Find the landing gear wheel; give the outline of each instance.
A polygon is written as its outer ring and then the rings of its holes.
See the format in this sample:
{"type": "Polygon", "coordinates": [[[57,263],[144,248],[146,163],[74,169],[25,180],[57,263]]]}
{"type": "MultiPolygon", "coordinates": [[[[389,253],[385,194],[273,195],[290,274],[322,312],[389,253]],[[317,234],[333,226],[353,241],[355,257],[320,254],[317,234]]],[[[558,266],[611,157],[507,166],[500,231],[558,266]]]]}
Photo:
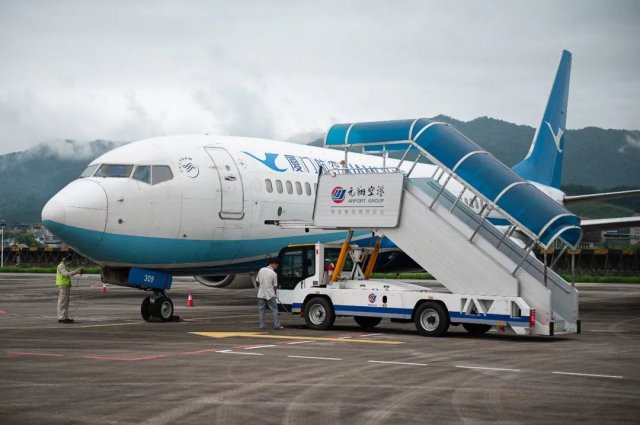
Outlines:
{"type": "Polygon", "coordinates": [[[142,299],[142,304],[140,307],[140,315],[141,313],[143,319],[147,322],[151,319],[151,298],[152,297],[148,296],[143,300],[142,299]]]}
{"type": "Polygon", "coordinates": [[[432,302],[425,302],[419,306],[415,314],[414,322],[419,333],[424,336],[439,337],[443,335],[447,332],[450,322],[448,313],[443,306],[438,303],[432,302]]]}
{"type": "Polygon", "coordinates": [[[366,329],[371,329],[373,328],[381,322],[382,318],[378,317],[355,316],[354,316],[354,320],[355,320],[357,324],[366,329]]]}
{"type": "Polygon", "coordinates": [[[162,296],[155,300],[153,308],[153,315],[160,318],[164,322],[171,320],[174,311],[174,307],[173,303],[169,297],[162,296]]]}
{"type": "Polygon", "coordinates": [[[333,308],[327,299],[320,297],[315,297],[308,301],[304,308],[306,325],[310,328],[316,330],[327,330],[332,326],[335,320],[335,316],[333,308]]]}
{"type": "Polygon", "coordinates": [[[463,327],[469,334],[474,335],[481,335],[489,331],[492,327],[492,325],[481,324],[469,323],[463,323],[462,325],[463,327]]]}

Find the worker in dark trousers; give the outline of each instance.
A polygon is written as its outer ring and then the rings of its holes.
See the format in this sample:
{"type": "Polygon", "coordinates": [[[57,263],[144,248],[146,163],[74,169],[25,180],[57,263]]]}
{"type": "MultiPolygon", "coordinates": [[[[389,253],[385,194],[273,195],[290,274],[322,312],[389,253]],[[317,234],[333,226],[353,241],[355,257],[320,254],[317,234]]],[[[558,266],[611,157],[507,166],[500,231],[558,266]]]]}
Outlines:
{"type": "Polygon", "coordinates": [[[279,265],[277,258],[268,259],[268,266],[261,268],[258,273],[256,278],[259,288],[257,297],[258,299],[259,326],[260,330],[265,330],[265,312],[267,305],[272,312],[273,324],[275,330],[284,328],[280,325],[276,293],[278,284],[276,271],[279,265]]]}
{"type": "Polygon", "coordinates": [[[74,323],[73,319],[69,318],[69,303],[71,283],[71,276],[83,273],[83,269],[79,268],[75,270],[70,270],[69,267],[71,263],[71,255],[66,254],[57,268],[56,279],[56,284],[59,290],[59,294],[57,308],[58,323],[74,323]]]}

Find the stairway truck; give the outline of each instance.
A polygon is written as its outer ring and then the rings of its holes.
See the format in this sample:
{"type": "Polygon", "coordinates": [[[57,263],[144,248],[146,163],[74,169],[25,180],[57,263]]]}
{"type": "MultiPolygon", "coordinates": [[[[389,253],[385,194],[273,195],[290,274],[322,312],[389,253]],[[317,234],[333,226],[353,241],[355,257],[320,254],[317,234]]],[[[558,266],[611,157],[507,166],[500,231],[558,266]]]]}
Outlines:
{"type": "Polygon", "coordinates": [[[467,295],[439,292],[423,286],[403,282],[366,279],[367,261],[375,260],[372,248],[362,248],[352,245],[346,250],[346,259],[340,259],[341,245],[316,243],[309,245],[292,245],[281,250],[279,255],[280,265],[278,272],[279,289],[278,294],[279,302],[286,310],[303,317],[309,329],[324,330],[332,327],[337,317],[353,317],[356,323],[366,329],[373,328],[384,319],[399,322],[414,323],[420,335],[436,337],[445,335],[451,325],[461,325],[472,334],[485,333],[493,328],[521,335],[536,335],[535,311],[520,297],[467,295]],[[342,262],[342,267],[332,271],[341,275],[329,278],[328,265],[342,262]]]}

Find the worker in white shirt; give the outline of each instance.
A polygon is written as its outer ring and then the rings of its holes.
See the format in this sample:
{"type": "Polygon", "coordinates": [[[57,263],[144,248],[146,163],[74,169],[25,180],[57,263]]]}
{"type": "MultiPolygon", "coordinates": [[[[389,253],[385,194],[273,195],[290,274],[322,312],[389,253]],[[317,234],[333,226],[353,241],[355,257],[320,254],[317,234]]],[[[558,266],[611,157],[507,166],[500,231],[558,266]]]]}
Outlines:
{"type": "Polygon", "coordinates": [[[258,273],[256,278],[259,288],[257,296],[258,300],[259,325],[260,331],[265,329],[265,312],[267,305],[272,313],[274,330],[282,329],[284,328],[280,325],[276,293],[278,285],[276,271],[279,265],[278,259],[274,258],[268,260],[268,266],[261,268],[258,273]]]}

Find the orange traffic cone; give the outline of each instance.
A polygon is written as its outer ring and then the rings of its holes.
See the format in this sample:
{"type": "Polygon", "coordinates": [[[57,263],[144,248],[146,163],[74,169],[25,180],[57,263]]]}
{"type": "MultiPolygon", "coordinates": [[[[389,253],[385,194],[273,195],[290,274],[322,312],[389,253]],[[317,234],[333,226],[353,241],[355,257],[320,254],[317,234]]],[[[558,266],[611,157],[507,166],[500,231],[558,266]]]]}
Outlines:
{"type": "Polygon", "coordinates": [[[103,283],[101,290],[102,293],[106,293],[107,291],[106,283],[103,283]]]}
{"type": "Polygon", "coordinates": [[[188,298],[187,303],[186,301],[186,306],[189,307],[194,307],[194,305],[191,291],[189,291],[188,298]]]}

